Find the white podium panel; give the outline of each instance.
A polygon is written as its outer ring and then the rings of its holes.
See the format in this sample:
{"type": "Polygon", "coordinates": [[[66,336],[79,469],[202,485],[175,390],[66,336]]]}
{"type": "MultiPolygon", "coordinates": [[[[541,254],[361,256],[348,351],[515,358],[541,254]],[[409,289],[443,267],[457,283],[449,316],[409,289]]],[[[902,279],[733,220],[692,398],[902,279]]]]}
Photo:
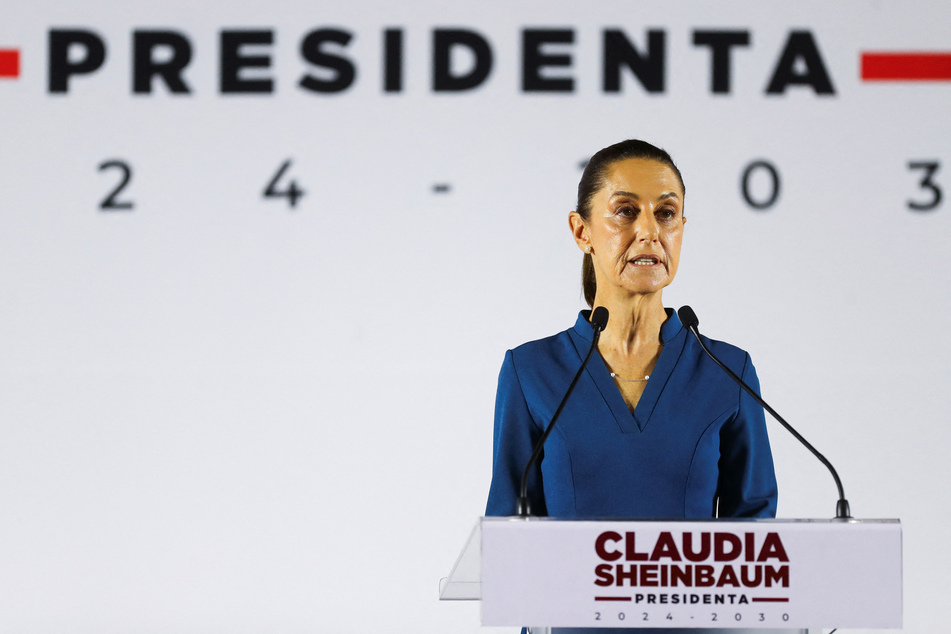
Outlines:
{"type": "Polygon", "coordinates": [[[537,519],[485,518],[481,520],[481,571],[474,569],[476,547],[470,542],[444,589],[443,598],[481,598],[483,626],[529,625],[547,627],[758,629],[845,627],[860,628],[900,628],[902,620],[902,560],[900,523],[896,520],[836,521],[604,521],[537,519]]]}

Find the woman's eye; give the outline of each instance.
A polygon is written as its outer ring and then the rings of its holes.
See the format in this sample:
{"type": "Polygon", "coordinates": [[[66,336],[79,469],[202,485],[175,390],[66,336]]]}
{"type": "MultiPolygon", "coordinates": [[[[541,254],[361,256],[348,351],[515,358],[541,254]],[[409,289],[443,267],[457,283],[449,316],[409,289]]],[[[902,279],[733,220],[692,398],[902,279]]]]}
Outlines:
{"type": "Polygon", "coordinates": [[[665,220],[671,220],[676,217],[677,213],[674,209],[669,208],[665,208],[658,211],[657,214],[658,217],[665,220]]]}
{"type": "Polygon", "coordinates": [[[632,207],[628,206],[623,206],[617,209],[617,214],[624,217],[636,217],[638,210],[632,207]]]}

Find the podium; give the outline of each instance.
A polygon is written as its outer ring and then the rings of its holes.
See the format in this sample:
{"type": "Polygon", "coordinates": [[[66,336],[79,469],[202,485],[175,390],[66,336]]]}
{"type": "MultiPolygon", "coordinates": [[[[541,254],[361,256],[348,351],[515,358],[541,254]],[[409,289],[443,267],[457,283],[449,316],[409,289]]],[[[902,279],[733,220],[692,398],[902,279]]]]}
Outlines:
{"type": "Polygon", "coordinates": [[[627,628],[697,630],[787,631],[803,632],[813,628],[902,628],[902,559],[901,526],[899,520],[608,520],[483,517],[477,523],[449,576],[440,582],[440,600],[480,600],[483,626],[530,626],[532,633],[557,628],[627,628]]]}

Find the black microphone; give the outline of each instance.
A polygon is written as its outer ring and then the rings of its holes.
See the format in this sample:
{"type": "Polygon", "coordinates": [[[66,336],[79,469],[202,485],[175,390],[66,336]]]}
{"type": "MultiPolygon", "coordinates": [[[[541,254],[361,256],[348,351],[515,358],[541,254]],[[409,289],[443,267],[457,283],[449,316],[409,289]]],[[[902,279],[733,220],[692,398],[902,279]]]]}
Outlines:
{"type": "Polygon", "coordinates": [[[685,305],[680,308],[677,313],[683,326],[691,330],[698,328],[699,321],[695,313],[691,307],[685,305]]]}
{"type": "Polygon", "coordinates": [[[828,468],[837,486],[839,497],[836,508],[836,519],[851,519],[849,504],[845,497],[842,483],[832,464],[787,422],[739,377],[716,357],[703,342],[698,329],[699,320],[693,310],[688,306],[683,306],[677,311],[682,324],[693,333],[704,352],[767,411],[828,468]]]}
{"type": "Polygon", "coordinates": [[[601,332],[605,329],[609,319],[609,312],[604,306],[599,306],[592,311],[591,320],[592,325],[595,330],[595,336],[599,337],[601,332]]]}
{"type": "Polygon", "coordinates": [[[518,499],[516,512],[518,516],[526,518],[531,515],[530,501],[528,497],[528,480],[532,466],[538,460],[547,439],[553,429],[560,414],[596,347],[601,333],[605,328],[608,322],[609,314],[608,310],[602,306],[597,306],[590,317],[593,330],[592,343],[584,359],[544,432],[535,445],[532,453],[525,467],[520,484],[520,494],[518,499]]]}

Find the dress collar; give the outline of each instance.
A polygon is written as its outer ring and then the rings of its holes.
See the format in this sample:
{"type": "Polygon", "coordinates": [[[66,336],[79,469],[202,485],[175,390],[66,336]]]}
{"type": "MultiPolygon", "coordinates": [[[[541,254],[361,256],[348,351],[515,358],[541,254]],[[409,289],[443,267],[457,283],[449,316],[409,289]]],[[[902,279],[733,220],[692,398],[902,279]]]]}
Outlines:
{"type": "MultiPolygon", "coordinates": [[[[666,321],[662,324],[660,333],[661,343],[666,345],[678,335],[683,327],[676,312],[670,308],[665,308],[667,315],[666,321]]],[[[590,323],[591,310],[582,310],[579,314],[573,329],[581,338],[590,343],[592,340],[592,335],[593,329],[590,323]]]]}
{"type": "MultiPolygon", "coordinates": [[[[651,420],[656,406],[670,378],[674,368],[682,352],[687,337],[677,337],[685,331],[676,313],[671,308],[665,308],[668,318],[661,327],[661,340],[663,348],[643,393],[633,413],[629,410],[608,370],[599,354],[594,355],[585,371],[594,383],[611,412],[621,432],[626,434],[643,432],[651,420]]],[[[593,330],[589,320],[591,311],[585,310],[580,312],[575,325],[570,331],[578,354],[582,358],[591,344],[593,330]]]]}

